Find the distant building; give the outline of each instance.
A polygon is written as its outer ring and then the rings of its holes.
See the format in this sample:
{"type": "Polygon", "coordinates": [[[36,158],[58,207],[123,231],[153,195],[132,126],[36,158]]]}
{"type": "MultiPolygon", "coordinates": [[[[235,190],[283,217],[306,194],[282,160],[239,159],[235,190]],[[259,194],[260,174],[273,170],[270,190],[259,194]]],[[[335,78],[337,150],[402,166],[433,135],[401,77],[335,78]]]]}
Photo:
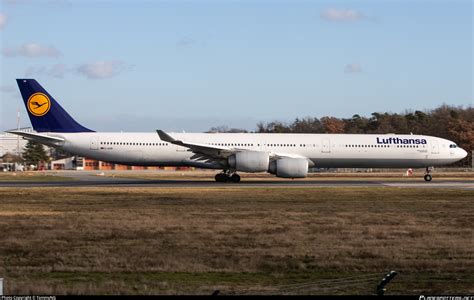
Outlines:
{"type": "Polygon", "coordinates": [[[50,165],[50,169],[53,170],[76,170],[79,168],[75,167],[75,157],[69,157],[67,158],[60,159],[52,161],[51,161],[50,165]]]}
{"type": "Polygon", "coordinates": [[[22,171],[24,170],[24,166],[22,165],[22,161],[21,157],[15,154],[11,153],[7,153],[0,157],[0,171],[22,171]]]}
{"type": "Polygon", "coordinates": [[[167,167],[145,166],[131,166],[111,163],[99,161],[82,157],[76,156],[65,158],[59,160],[51,161],[50,168],[52,170],[189,170],[189,167],[167,167]]]}

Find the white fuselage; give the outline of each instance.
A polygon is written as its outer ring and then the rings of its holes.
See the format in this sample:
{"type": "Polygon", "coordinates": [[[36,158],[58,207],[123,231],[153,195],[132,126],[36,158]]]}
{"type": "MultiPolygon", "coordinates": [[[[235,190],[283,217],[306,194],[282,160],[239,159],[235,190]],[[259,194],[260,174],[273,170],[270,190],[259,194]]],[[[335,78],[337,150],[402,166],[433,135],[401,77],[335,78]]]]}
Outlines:
{"type": "MultiPolygon", "coordinates": [[[[451,147],[454,143],[448,140],[431,136],[413,135],[369,134],[275,134],[253,133],[172,133],[173,137],[190,142],[241,149],[260,151],[264,151],[272,154],[308,158],[310,167],[333,168],[342,167],[381,168],[413,168],[444,165],[455,162],[465,157],[466,153],[463,149],[456,147],[451,147]]],[[[157,133],[110,133],[86,132],[82,133],[44,133],[48,135],[66,140],[59,147],[73,154],[108,162],[131,165],[166,166],[190,166],[220,169],[219,165],[209,164],[193,159],[194,154],[184,147],[175,145],[161,140],[157,133]]]]}

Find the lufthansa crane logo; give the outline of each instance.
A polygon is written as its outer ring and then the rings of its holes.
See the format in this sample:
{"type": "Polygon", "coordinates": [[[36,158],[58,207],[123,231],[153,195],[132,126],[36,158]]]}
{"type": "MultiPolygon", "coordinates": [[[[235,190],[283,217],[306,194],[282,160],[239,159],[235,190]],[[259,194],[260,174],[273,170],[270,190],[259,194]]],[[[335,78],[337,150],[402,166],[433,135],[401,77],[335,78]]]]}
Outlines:
{"type": "Polygon", "coordinates": [[[46,114],[50,110],[51,102],[48,96],[42,93],[34,93],[36,94],[31,95],[29,99],[28,100],[27,105],[29,112],[35,116],[42,116],[46,114]]]}

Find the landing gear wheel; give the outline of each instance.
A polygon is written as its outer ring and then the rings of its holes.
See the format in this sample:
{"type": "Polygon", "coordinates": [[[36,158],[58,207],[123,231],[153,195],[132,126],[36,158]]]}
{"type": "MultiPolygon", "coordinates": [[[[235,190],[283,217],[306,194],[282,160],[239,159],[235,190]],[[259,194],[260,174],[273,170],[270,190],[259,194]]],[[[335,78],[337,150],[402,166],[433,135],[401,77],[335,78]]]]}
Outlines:
{"type": "Polygon", "coordinates": [[[430,182],[432,179],[431,172],[432,172],[434,168],[432,167],[427,167],[426,170],[425,174],[424,179],[426,182],[430,182]]]}
{"type": "Polygon", "coordinates": [[[240,182],[240,178],[241,179],[239,175],[235,173],[230,177],[230,179],[231,181],[235,183],[236,183],[240,182]]]}
{"type": "Polygon", "coordinates": [[[215,175],[215,178],[216,182],[227,182],[228,178],[227,174],[223,173],[219,173],[215,175]]]}

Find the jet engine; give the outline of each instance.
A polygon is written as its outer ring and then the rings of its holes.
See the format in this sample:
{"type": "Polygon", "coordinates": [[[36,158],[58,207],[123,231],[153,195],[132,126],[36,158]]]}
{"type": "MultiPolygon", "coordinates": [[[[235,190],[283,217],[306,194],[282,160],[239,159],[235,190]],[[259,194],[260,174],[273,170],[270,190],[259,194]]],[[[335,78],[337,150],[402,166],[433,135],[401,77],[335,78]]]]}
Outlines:
{"type": "Polygon", "coordinates": [[[268,170],[269,162],[269,155],[267,152],[255,151],[241,151],[243,152],[238,152],[228,158],[228,163],[230,167],[236,169],[237,171],[250,172],[263,172],[268,170]]]}
{"type": "Polygon", "coordinates": [[[269,166],[268,172],[272,174],[276,174],[277,177],[288,178],[303,178],[307,176],[308,170],[308,160],[304,158],[281,158],[271,162],[269,166]]]}

